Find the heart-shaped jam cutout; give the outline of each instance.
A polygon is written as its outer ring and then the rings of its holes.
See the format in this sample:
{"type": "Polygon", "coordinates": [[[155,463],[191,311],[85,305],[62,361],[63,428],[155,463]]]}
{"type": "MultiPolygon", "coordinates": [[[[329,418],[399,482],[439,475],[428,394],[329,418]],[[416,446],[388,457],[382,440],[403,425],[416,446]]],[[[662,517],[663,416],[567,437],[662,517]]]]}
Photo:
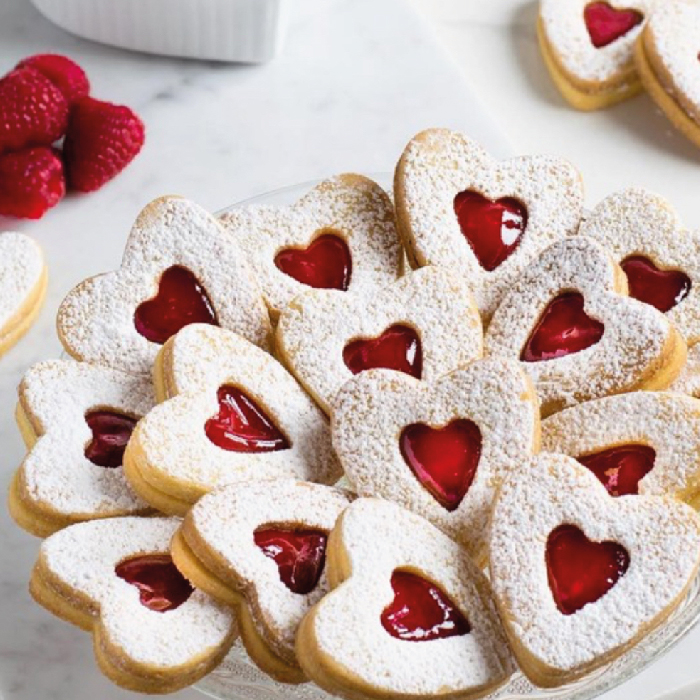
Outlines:
{"type": "Polygon", "coordinates": [[[442,428],[434,428],[422,423],[410,425],[403,429],[399,442],[401,453],[405,461],[423,487],[448,511],[454,511],[460,504],[470,487],[474,478],[481,454],[482,437],[479,428],[473,421],[458,418],[442,428]]]}
{"type": "Polygon", "coordinates": [[[193,592],[193,588],[175,566],[170,555],[142,555],[133,557],[122,562],[115,567],[115,572],[118,577],[133,585],[139,590],[141,604],[153,611],[164,612],[176,609],[186,601],[193,592]]]}
{"type": "Polygon", "coordinates": [[[454,202],[454,210],[462,232],[474,253],[481,267],[488,271],[493,271],[515,250],[527,225],[528,216],[526,207],[516,199],[507,197],[493,201],[476,192],[466,190],[456,195],[454,202]]]}
{"type": "Polygon", "coordinates": [[[391,582],[394,593],[394,600],[381,614],[381,622],[385,630],[394,637],[405,641],[420,642],[465,635],[472,631],[469,622],[444,593],[433,583],[411,572],[398,570],[393,572],[391,582]]]}
{"type": "Polygon", "coordinates": [[[641,479],[653,469],[656,454],[654,449],[648,446],[639,444],[617,446],[593,454],[577,457],[578,461],[594,473],[612,496],[634,495],[638,494],[638,486],[641,479]]]}
{"type": "Polygon", "coordinates": [[[601,48],[607,46],[626,34],[643,21],[644,17],[642,13],[633,9],[620,9],[614,8],[606,2],[592,2],[584,9],[584,20],[593,45],[597,48],[601,48]]]}
{"type": "Polygon", "coordinates": [[[123,455],[137,421],[136,419],[119,413],[106,410],[96,410],[85,414],[85,420],[92,432],[92,439],[85,448],[85,457],[98,467],[115,468],[122,466],[123,460],[123,455]]]}
{"type": "Polygon", "coordinates": [[[349,287],[352,271],[352,261],[349,248],[345,240],[339,236],[328,233],[317,237],[306,249],[296,248],[287,248],[277,253],[274,260],[276,267],[281,271],[301,283],[314,288],[331,289],[346,291],[349,287]]]}
{"type": "Polygon", "coordinates": [[[585,606],[598,600],[608,592],[627,571],[630,561],[628,551],[616,542],[592,542],[578,527],[567,524],[556,528],[549,536],[546,549],[546,563],[550,588],[559,611],[565,615],[574,614],[585,606]]]}
{"type": "Polygon", "coordinates": [[[662,312],[667,312],[688,296],[692,285],[690,278],[683,272],[679,270],[662,270],[656,267],[652,261],[642,256],[631,256],[622,262],[621,266],[627,276],[630,296],[653,306],[662,312]]]}
{"type": "Polygon", "coordinates": [[[423,362],[421,341],[416,330],[408,326],[398,324],[388,327],[379,337],[367,339],[359,339],[351,342],[343,349],[343,359],[345,364],[352,373],[356,375],[365,370],[376,368],[383,368],[403,372],[419,379],[421,378],[423,362]]]}
{"type": "Polygon", "coordinates": [[[583,350],[597,343],[602,337],[604,330],[603,324],[587,315],[584,309],[584,298],[579,292],[566,292],[556,297],[547,307],[532,332],[521,354],[521,360],[527,362],[536,362],[563,357],[583,350]]]}
{"type": "Polygon", "coordinates": [[[266,556],[274,560],[278,567],[280,579],[292,592],[302,595],[306,595],[315,589],[321,576],[325,563],[327,539],[327,533],[322,531],[280,528],[261,528],[254,533],[254,541],[266,556]]]}
{"type": "Polygon", "coordinates": [[[149,341],[159,344],[163,344],[185,326],[195,323],[218,325],[214,310],[206,291],[192,272],[182,266],[174,266],[167,269],[160,278],[158,293],[151,299],[140,304],[135,311],[134,321],[137,332],[149,341]]]}
{"type": "Polygon", "coordinates": [[[247,453],[262,453],[290,449],[290,443],[283,433],[279,430],[263,409],[250,397],[237,386],[225,385],[218,389],[219,413],[206,422],[205,431],[208,438],[217,446],[228,451],[247,453]]]}

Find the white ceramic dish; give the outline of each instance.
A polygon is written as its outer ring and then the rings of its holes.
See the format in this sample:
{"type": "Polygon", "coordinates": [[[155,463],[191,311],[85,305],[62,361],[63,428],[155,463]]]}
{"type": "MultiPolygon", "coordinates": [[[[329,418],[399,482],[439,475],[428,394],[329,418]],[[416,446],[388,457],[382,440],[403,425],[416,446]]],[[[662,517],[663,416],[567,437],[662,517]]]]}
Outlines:
{"type": "MultiPolygon", "coordinates": [[[[573,684],[547,690],[535,687],[519,673],[514,674],[507,684],[486,700],[590,700],[630,679],[671,649],[700,620],[700,574],[692,585],[685,599],[678,607],[667,622],[614,662],[573,684]]],[[[215,700],[332,700],[330,696],[310,683],[299,686],[282,685],[273,681],[259,670],[249,659],[241,644],[237,643],[223,664],[194,687],[215,700]]],[[[319,182],[309,182],[278,190],[245,201],[219,212],[221,214],[237,206],[258,204],[263,205],[282,206],[292,204],[319,182]]],[[[657,700],[699,700],[700,687],[692,686],[657,700]]],[[[387,172],[368,174],[390,192],[392,177],[387,172]]]]}
{"type": "Polygon", "coordinates": [[[276,55],[281,47],[286,28],[286,17],[289,0],[31,0],[37,9],[51,21],[67,31],[88,39],[123,48],[164,55],[232,62],[258,63],[267,61],[276,55]]]}

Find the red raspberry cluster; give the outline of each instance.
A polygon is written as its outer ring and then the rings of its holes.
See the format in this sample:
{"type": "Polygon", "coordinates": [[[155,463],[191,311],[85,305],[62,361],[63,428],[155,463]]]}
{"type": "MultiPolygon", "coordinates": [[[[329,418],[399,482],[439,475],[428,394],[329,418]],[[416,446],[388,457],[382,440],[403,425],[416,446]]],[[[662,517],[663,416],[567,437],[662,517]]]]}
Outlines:
{"type": "Polygon", "coordinates": [[[0,80],[0,215],[37,219],[62,199],[67,191],[89,192],[97,190],[123,170],[139,152],[145,140],[145,128],[138,116],[128,108],[89,97],[90,85],[84,70],[68,57],[43,53],[25,59],[0,80]]]}

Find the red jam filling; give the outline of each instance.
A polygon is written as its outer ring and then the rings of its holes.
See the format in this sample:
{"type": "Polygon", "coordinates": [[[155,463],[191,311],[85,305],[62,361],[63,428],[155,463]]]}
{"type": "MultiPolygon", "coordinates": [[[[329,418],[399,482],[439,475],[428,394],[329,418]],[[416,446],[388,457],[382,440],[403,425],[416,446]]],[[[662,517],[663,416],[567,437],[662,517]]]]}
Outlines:
{"type": "Polygon", "coordinates": [[[280,579],[293,593],[305,595],[314,590],[318,583],[325,564],[327,533],[321,531],[278,528],[265,528],[254,532],[254,541],[266,556],[274,560],[278,567],[280,579]]]}
{"type": "Polygon", "coordinates": [[[651,305],[663,312],[667,312],[688,296],[692,286],[690,278],[680,270],[659,270],[650,259],[640,256],[631,256],[620,264],[627,276],[630,296],[643,302],[651,305]]]}
{"type": "Polygon", "coordinates": [[[118,577],[133,585],[140,591],[140,603],[154,612],[165,612],[176,609],[186,601],[193,592],[193,588],[174,565],[170,555],[144,555],[133,557],[122,562],[115,567],[115,572],[118,577]]]}
{"type": "Polygon", "coordinates": [[[428,580],[410,572],[398,570],[392,574],[391,583],[394,593],[394,601],[382,612],[381,621],[384,628],[391,636],[405,641],[420,642],[465,635],[472,630],[466,618],[440,589],[428,580]]]}
{"type": "Polygon", "coordinates": [[[96,410],[85,414],[85,420],[92,432],[92,439],[86,447],[84,453],[87,459],[97,466],[109,468],[116,468],[122,466],[124,452],[137,421],[136,419],[122,414],[106,410],[96,410]]]}
{"type": "Polygon", "coordinates": [[[289,441],[257,403],[236,386],[224,385],[218,389],[219,413],[205,423],[205,434],[217,446],[228,451],[247,453],[260,453],[290,449],[289,441]]]}
{"type": "Polygon", "coordinates": [[[654,449],[646,445],[634,444],[618,446],[592,454],[578,457],[578,461],[592,471],[605,487],[611,496],[637,495],[639,482],[653,469],[656,454],[654,449]]]}
{"type": "Polygon", "coordinates": [[[412,327],[398,324],[388,327],[379,337],[368,339],[359,339],[351,342],[343,349],[343,360],[350,371],[355,375],[365,370],[376,368],[383,368],[403,372],[419,379],[422,375],[422,367],[423,363],[421,342],[417,332],[412,327]]]}
{"type": "Polygon", "coordinates": [[[527,362],[536,362],[558,358],[578,352],[592,346],[600,340],[604,331],[603,324],[587,315],[584,310],[584,297],[578,292],[566,292],[555,298],[547,307],[532,332],[521,354],[521,360],[527,362]]]}
{"type": "Polygon", "coordinates": [[[179,266],[172,266],[161,275],[158,292],[155,297],[140,304],[135,311],[134,321],[137,332],[151,342],[162,344],[184,327],[193,323],[201,323],[217,325],[217,319],[210,300],[205,290],[191,271],[179,266]]]}
{"type": "Polygon", "coordinates": [[[454,210],[462,232],[482,267],[488,271],[493,271],[515,250],[527,225],[527,209],[515,198],[503,198],[493,201],[476,192],[465,191],[456,195],[454,202],[454,210]]]}
{"type": "Polygon", "coordinates": [[[625,548],[614,542],[591,542],[579,528],[572,525],[562,525],[554,530],[549,536],[546,549],[546,562],[550,588],[559,611],[565,615],[573,614],[588,604],[597,601],[609,591],[626,572],[630,563],[629,555],[625,548]]]}
{"type": "Polygon", "coordinates": [[[402,456],[423,487],[448,511],[453,511],[458,507],[472,484],[480,457],[482,441],[481,432],[476,424],[467,419],[456,419],[443,428],[433,428],[424,424],[412,424],[403,429],[400,438],[400,448],[402,456]]]}
{"type": "Polygon", "coordinates": [[[605,47],[623,36],[643,21],[644,17],[642,13],[633,9],[620,9],[614,8],[606,2],[592,2],[585,7],[584,14],[584,20],[593,45],[597,48],[605,47]]]}
{"type": "Polygon", "coordinates": [[[346,291],[349,287],[352,271],[352,263],[350,251],[345,240],[334,234],[323,234],[315,239],[306,249],[288,248],[277,253],[274,260],[276,267],[281,271],[301,283],[314,288],[331,289],[346,291]]]}

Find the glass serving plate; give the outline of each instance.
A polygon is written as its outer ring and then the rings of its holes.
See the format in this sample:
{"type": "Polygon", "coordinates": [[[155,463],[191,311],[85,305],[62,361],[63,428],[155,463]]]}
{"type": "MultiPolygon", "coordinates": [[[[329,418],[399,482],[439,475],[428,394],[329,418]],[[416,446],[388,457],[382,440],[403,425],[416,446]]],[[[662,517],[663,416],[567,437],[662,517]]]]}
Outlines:
{"type": "MultiPolygon", "coordinates": [[[[488,696],[488,700],[590,700],[632,678],[668,651],[689,632],[700,618],[700,574],[692,584],[687,595],[667,621],[618,659],[574,683],[554,689],[544,689],[533,686],[521,673],[515,673],[506,685],[488,696]]],[[[332,696],[310,683],[294,686],[277,683],[264,674],[251,662],[239,640],[234,646],[224,662],[214,671],[196,685],[195,689],[216,700],[331,700],[332,696]]],[[[293,203],[320,182],[313,181],[284,188],[241,202],[218,213],[220,215],[236,207],[253,204],[283,206],[293,203]]],[[[368,175],[391,191],[391,175],[387,173],[376,173],[368,175]]]]}

